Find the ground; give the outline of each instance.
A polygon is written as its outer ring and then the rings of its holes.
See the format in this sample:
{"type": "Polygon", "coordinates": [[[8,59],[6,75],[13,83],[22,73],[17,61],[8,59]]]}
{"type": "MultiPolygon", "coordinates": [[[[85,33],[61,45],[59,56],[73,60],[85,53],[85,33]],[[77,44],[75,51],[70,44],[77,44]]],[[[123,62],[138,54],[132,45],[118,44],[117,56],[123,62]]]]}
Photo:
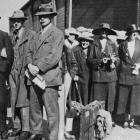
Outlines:
{"type": "Polygon", "coordinates": [[[104,140],[140,140],[140,130],[135,129],[131,129],[127,128],[125,129],[119,126],[116,126],[116,127],[112,129],[112,131],[110,135],[105,137],[104,140]]]}
{"type": "MultiPolygon", "coordinates": [[[[134,129],[128,129],[130,128],[125,129],[119,126],[116,126],[116,127],[112,129],[112,131],[110,135],[105,137],[104,140],[140,140],[140,130],[134,129]]],[[[15,140],[12,138],[8,139],[11,140],[15,140]]]]}

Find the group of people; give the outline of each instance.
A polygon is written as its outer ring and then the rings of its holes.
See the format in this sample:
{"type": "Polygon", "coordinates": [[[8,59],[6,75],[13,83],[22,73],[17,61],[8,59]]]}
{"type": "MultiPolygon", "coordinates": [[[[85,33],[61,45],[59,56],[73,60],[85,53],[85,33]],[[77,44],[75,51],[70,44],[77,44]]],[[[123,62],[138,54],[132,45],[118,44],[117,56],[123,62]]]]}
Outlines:
{"type": "Polygon", "coordinates": [[[37,33],[23,26],[27,18],[21,10],[15,11],[9,19],[13,26],[11,40],[7,33],[0,31],[0,42],[1,46],[0,51],[0,129],[1,139],[8,139],[8,137],[14,137],[18,136],[18,140],[41,140],[43,137],[43,105],[46,111],[49,131],[49,140],[58,140],[59,124],[59,110],[58,99],[59,95],[58,93],[62,84],[65,86],[65,95],[73,100],[80,102],[84,105],[86,105],[95,100],[101,101],[105,100],[105,109],[109,111],[113,116],[114,111],[118,116],[123,118],[123,125],[133,127],[135,117],[140,117],[140,49],[139,28],[134,24],[130,25],[126,30],[125,36],[123,39],[119,37],[116,31],[110,28],[109,23],[101,23],[97,29],[91,29],[83,27],[73,28],[69,28],[65,30],[65,39],[63,34],[64,33],[52,24],[52,18],[58,14],[53,11],[53,6],[46,4],[42,4],[35,15],[39,17],[41,27],[41,31],[37,33]],[[6,117],[8,101],[8,96],[9,88],[10,86],[10,102],[12,110],[12,115],[13,129],[11,132],[5,133],[6,127],[6,117]],[[109,36],[116,36],[117,40],[116,42],[112,41],[109,36]],[[129,120],[130,116],[132,116],[133,123],[129,120]]]}
{"type": "Polygon", "coordinates": [[[95,100],[101,101],[105,101],[105,109],[111,113],[114,120],[119,120],[119,124],[120,124],[124,127],[128,127],[132,128],[135,127],[135,123],[138,124],[140,115],[140,88],[139,90],[140,82],[139,80],[140,76],[140,56],[139,51],[140,53],[139,42],[140,44],[139,35],[140,31],[138,26],[134,24],[128,26],[128,28],[124,31],[118,31],[111,29],[109,23],[101,23],[97,29],[90,29],[82,27],[66,29],[65,32],[66,37],[64,47],[66,54],[67,70],[69,74],[68,75],[66,71],[65,78],[69,81],[65,81],[68,86],[68,90],[67,91],[71,97],[71,100],[80,101],[78,94],[80,92],[81,101],[84,106],[95,100]],[[115,37],[115,39],[112,38],[115,37]]]}
{"type": "Polygon", "coordinates": [[[35,16],[38,16],[41,26],[41,32],[37,33],[25,27],[24,23],[27,19],[22,10],[16,10],[13,14],[9,19],[13,26],[12,31],[11,40],[6,33],[0,32],[1,54],[0,61],[0,74],[1,78],[0,99],[0,129],[1,139],[8,139],[8,137],[14,137],[19,140],[42,140],[43,136],[43,107],[44,105],[47,114],[48,130],[48,135],[49,140],[58,140],[59,122],[59,116],[58,93],[59,87],[62,83],[61,68],[62,70],[61,58],[63,49],[64,39],[63,32],[61,31],[52,24],[52,18],[58,14],[53,11],[52,5],[46,4],[41,4],[35,16]],[[12,115],[13,129],[7,133],[5,132],[6,128],[6,119],[8,96],[8,83],[10,88],[10,97],[11,101],[12,115]],[[44,80],[43,85],[41,85],[44,80]]]}

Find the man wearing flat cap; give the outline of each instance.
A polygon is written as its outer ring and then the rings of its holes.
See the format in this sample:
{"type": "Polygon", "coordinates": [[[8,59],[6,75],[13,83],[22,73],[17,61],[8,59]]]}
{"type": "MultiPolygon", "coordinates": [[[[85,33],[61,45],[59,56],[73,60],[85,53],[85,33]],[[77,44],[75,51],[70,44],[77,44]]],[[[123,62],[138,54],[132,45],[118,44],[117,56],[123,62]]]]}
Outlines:
{"type": "Polygon", "coordinates": [[[6,139],[8,138],[7,135],[4,134],[7,134],[2,132],[6,131],[6,121],[7,115],[6,117],[7,112],[8,98],[8,91],[6,87],[8,86],[6,84],[9,79],[9,76],[11,68],[13,61],[13,57],[14,55],[12,47],[12,43],[10,38],[6,32],[0,30],[0,138],[2,139],[6,139]]]}
{"type": "Polygon", "coordinates": [[[11,72],[10,76],[11,96],[11,103],[12,109],[13,121],[14,127],[13,132],[9,133],[9,137],[19,136],[19,140],[25,140],[29,137],[30,133],[29,122],[29,108],[28,93],[28,89],[26,81],[27,81],[25,75],[26,58],[27,56],[26,57],[28,47],[30,47],[35,36],[35,32],[31,30],[24,27],[24,22],[26,21],[27,17],[25,17],[23,12],[22,10],[18,10],[13,13],[13,15],[8,19],[12,22],[13,26],[13,33],[12,40],[14,51],[14,61],[11,72]]]}
{"type": "Polygon", "coordinates": [[[42,4],[39,8],[39,12],[36,13],[36,16],[38,16],[42,27],[41,31],[38,33],[34,43],[33,48],[31,47],[27,54],[28,56],[28,72],[33,76],[35,76],[40,75],[45,81],[45,85],[46,83],[45,89],[42,89],[33,83],[32,84],[30,91],[30,126],[32,135],[31,136],[29,140],[40,140],[42,139],[43,127],[42,106],[44,105],[46,110],[48,122],[49,134],[49,140],[58,140],[59,120],[59,115],[58,94],[58,89],[59,87],[62,83],[61,71],[62,67],[61,60],[63,44],[64,44],[64,40],[63,33],[51,23],[53,17],[57,15],[57,13],[52,11],[53,10],[52,6],[48,6],[48,4],[42,4]]]}
{"type": "Polygon", "coordinates": [[[101,23],[97,29],[93,30],[93,34],[96,35],[100,36],[96,38],[96,36],[95,35],[95,39],[93,42],[93,47],[92,45],[89,49],[88,61],[91,73],[92,73],[92,77],[91,82],[92,80],[91,94],[91,98],[90,96],[91,101],[95,100],[99,100],[100,101],[104,100],[106,104],[106,109],[112,113],[114,110],[114,106],[116,91],[116,83],[117,79],[116,68],[118,64],[119,60],[118,56],[118,52],[116,44],[108,38],[108,35],[116,35],[116,32],[111,29],[110,30],[110,25],[107,23],[101,23]]]}
{"type": "Polygon", "coordinates": [[[131,25],[130,24],[126,30],[126,34],[127,38],[123,41],[122,40],[119,46],[120,67],[120,68],[118,80],[119,86],[119,96],[117,112],[120,117],[121,118],[125,118],[122,120],[123,122],[124,127],[128,127],[133,128],[134,124],[134,121],[135,117],[139,117],[140,115],[140,41],[137,37],[139,32],[140,32],[139,27],[134,24],[131,25]]]}

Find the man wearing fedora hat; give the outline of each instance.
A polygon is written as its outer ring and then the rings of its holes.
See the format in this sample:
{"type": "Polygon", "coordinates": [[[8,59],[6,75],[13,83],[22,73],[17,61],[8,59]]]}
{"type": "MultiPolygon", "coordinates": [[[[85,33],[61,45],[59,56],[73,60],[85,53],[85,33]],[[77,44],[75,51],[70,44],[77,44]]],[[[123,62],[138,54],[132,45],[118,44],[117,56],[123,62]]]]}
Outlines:
{"type": "Polygon", "coordinates": [[[123,42],[122,40],[119,46],[120,67],[119,74],[119,80],[118,78],[119,84],[119,95],[117,112],[120,117],[122,118],[123,116],[124,126],[125,127],[127,126],[131,128],[134,126],[134,119],[130,119],[136,116],[140,116],[140,41],[137,37],[137,36],[140,31],[136,25],[134,24],[130,25],[129,25],[126,31],[126,35],[127,37],[123,42]],[[131,115],[132,117],[129,116],[131,115]]]}
{"type": "Polygon", "coordinates": [[[119,60],[118,56],[118,52],[116,44],[108,38],[108,35],[116,35],[116,32],[111,29],[110,30],[110,25],[107,23],[101,23],[97,29],[93,30],[92,34],[97,35],[99,36],[97,38],[96,35],[92,45],[89,49],[88,62],[92,75],[91,80],[92,83],[90,100],[92,101],[95,100],[100,100],[98,101],[104,100],[106,103],[106,109],[112,113],[114,110],[114,106],[116,90],[116,83],[117,79],[116,68],[118,64],[119,60]]]}
{"type": "Polygon", "coordinates": [[[28,56],[28,72],[35,76],[39,73],[44,79],[46,84],[46,88],[43,90],[38,87],[34,84],[32,82],[32,85],[30,89],[30,127],[32,135],[29,139],[30,140],[40,140],[42,139],[43,129],[43,127],[42,106],[44,105],[46,110],[48,122],[49,134],[49,140],[58,140],[59,120],[59,114],[58,95],[58,91],[59,87],[62,83],[61,71],[62,67],[61,60],[62,52],[64,41],[64,37],[62,32],[51,23],[53,17],[57,15],[57,13],[53,12],[53,8],[52,5],[48,6],[48,4],[43,4],[39,7],[39,11],[34,15],[38,16],[41,24],[42,29],[41,30],[37,35],[34,44],[33,48],[31,47],[27,54],[28,56]]]}
{"type": "Polygon", "coordinates": [[[18,136],[19,134],[19,140],[27,140],[30,134],[29,121],[29,110],[28,91],[28,87],[26,81],[27,81],[24,72],[25,74],[26,58],[27,50],[30,46],[32,43],[33,39],[35,36],[35,32],[31,30],[24,27],[24,22],[26,21],[27,17],[25,17],[23,12],[22,10],[18,10],[13,13],[13,15],[8,19],[12,22],[13,26],[13,33],[12,40],[14,51],[14,61],[11,72],[10,76],[11,96],[11,102],[14,128],[12,132],[10,134],[9,132],[9,137],[18,136]]]}
{"type": "Polygon", "coordinates": [[[3,32],[5,31],[0,30],[0,139],[6,139],[8,138],[6,133],[5,133],[7,128],[6,127],[7,112],[8,100],[8,92],[6,83],[9,81],[9,76],[11,68],[13,61],[13,56],[14,56],[11,40],[8,34],[9,33],[3,32]]]}

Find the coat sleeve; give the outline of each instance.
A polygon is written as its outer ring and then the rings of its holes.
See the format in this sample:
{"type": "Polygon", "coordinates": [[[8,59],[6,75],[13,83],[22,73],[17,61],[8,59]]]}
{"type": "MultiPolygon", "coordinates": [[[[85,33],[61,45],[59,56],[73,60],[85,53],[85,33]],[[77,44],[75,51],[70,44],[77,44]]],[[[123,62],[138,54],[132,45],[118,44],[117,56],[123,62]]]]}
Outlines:
{"type": "Polygon", "coordinates": [[[66,50],[68,51],[67,54],[67,61],[68,65],[67,63],[68,69],[68,70],[72,78],[74,78],[77,73],[78,69],[77,62],[73,52],[74,51],[70,49],[66,50]]]}
{"type": "Polygon", "coordinates": [[[45,73],[49,70],[56,66],[59,62],[61,60],[63,47],[64,43],[64,37],[62,32],[60,31],[56,32],[53,33],[54,37],[53,41],[51,45],[52,49],[50,53],[48,53],[50,54],[46,56],[42,56],[42,60],[41,58],[40,61],[36,64],[41,72],[45,73]]]}
{"type": "Polygon", "coordinates": [[[32,63],[32,57],[34,49],[35,44],[36,32],[32,31],[31,36],[30,34],[28,49],[27,47],[26,61],[25,67],[30,63],[32,63]]]}
{"type": "Polygon", "coordinates": [[[12,66],[14,58],[14,53],[11,40],[8,34],[6,34],[5,40],[5,44],[7,56],[7,61],[8,59],[9,66],[12,66]]]}

